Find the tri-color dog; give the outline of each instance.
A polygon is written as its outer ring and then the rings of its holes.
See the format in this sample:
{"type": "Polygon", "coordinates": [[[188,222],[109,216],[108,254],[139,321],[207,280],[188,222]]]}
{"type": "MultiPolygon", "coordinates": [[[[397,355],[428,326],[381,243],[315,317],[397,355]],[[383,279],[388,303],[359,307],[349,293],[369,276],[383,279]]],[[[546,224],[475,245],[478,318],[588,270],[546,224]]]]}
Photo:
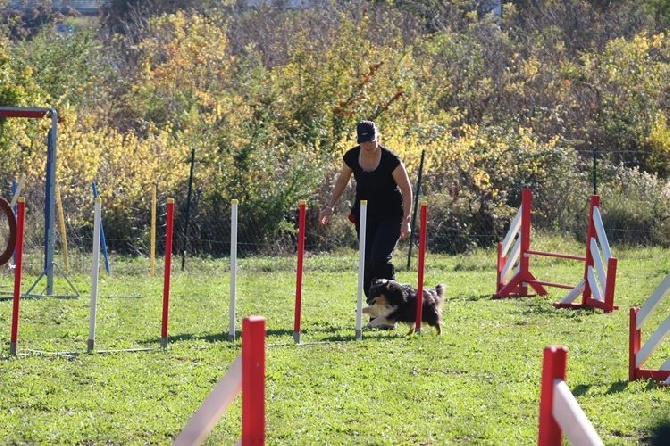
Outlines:
{"type": "MultiPolygon", "coordinates": [[[[372,282],[369,292],[367,302],[368,306],[362,309],[362,312],[374,317],[367,325],[368,329],[385,325],[392,325],[397,322],[410,323],[410,330],[408,334],[414,333],[416,326],[417,290],[408,285],[404,285],[394,280],[378,279],[372,282]]],[[[439,284],[433,289],[424,289],[422,303],[422,321],[436,329],[437,334],[441,335],[442,305],[444,298],[444,284],[439,284]]]]}

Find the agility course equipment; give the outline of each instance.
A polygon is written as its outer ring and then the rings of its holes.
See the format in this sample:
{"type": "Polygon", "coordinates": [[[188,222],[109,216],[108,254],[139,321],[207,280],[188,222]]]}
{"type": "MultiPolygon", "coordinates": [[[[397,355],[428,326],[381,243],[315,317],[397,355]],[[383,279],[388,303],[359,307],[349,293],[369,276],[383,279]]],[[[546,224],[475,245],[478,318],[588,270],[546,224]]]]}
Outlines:
{"type": "Polygon", "coordinates": [[[416,321],[415,332],[421,334],[422,308],[424,281],[425,262],[427,222],[427,203],[423,200],[420,207],[420,228],[419,241],[418,264],[418,275],[417,298],[416,321]]]}
{"type": "Polygon", "coordinates": [[[235,324],[236,302],[236,288],[237,266],[237,234],[238,212],[238,200],[234,198],[231,202],[231,233],[230,264],[231,275],[230,284],[229,324],[229,340],[234,341],[235,339],[235,324]]]}
{"type": "Polygon", "coordinates": [[[367,200],[360,200],[359,205],[359,218],[360,222],[359,231],[359,260],[358,277],[357,300],[356,324],[355,333],[356,340],[362,339],[362,318],[364,278],[365,255],[367,220],[367,200]]]}
{"type": "Polygon", "coordinates": [[[600,197],[595,195],[591,197],[590,202],[586,240],[586,252],[584,256],[532,250],[530,241],[532,192],[525,188],[522,192],[522,203],[504,240],[498,244],[496,290],[493,298],[522,297],[531,296],[528,289],[529,285],[539,296],[547,295],[546,287],[560,288],[569,290],[568,294],[553,306],[561,308],[598,308],[608,313],[618,308],[614,303],[614,297],[617,263],[617,259],[612,256],[611,249],[604,230],[600,210],[600,197]],[[560,258],[582,262],[584,266],[584,276],[576,285],[572,285],[541,280],[537,279],[530,270],[530,259],[532,255],[560,258]],[[581,304],[574,301],[581,295],[581,304]]]}
{"type": "Polygon", "coordinates": [[[6,199],[0,197],[0,211],[4,214],[7,221],[8,231],[6,245],[0,254],[0,265],[3,265],[7,263],[14,253],[16,242],[16,233],[17,229],[16,224],[16,219],[14,213],[6,199]]]}
{"type": "MultiPolygon", "coordinates": [[[[12,322],[10,342],[10,354],[17,355],[17,344],[20,307],[24,230],[25,201],[24,197],[19,197],[17,205],[16,226],[16,244],[15,253],[16,259],[12,317],[12,322]]],[[[91,291],[91,303],[89,325],[89,336],[87,342],[87,354],[95,351],[95,338],[100,262],[101,198],[95,198],[92,256],[91,291]]],[[[170,198],[167,201],[167,219],[165,265],[163,289],[163,299],[160,348],[166,348],[168,343],[168,323],[173,232],[174,224],[174,199],[170,198]]],[[[97,353],[108,353],[118,351],[140,351],[153,350],[153,348],[134,348],[118,350],[97,350],[97,353]]],[[[60,352],[52,354],[68,356],[72,356],[78,354],[73,352],[60,352]]]]}
{"type": "MultiPolygon", "coordinates": [[[[105,234],[104,229],[102,225],[102,221],[100,219],[100,240],[102,252],[105,262],[105,268],[108,275],[111,275],[110,265],[105,234]]],[[[99,194],[96,182],[92,182],[91,184],[93,196],[94,200],[99,198],[99,194]]]]}
{"type": "Polygon", "coordinates": [[[14,286],[12,318],[10,341],[10,355],[17,355],[18,330],[21,289],[21,281],[23,258],[24,228],[25,214],[25,200],[20,196],[17,201],[16,244],[14,278],[14,286]]]}
{"type": "Polygon", "coordinates": [[[648,379],[661,381],[666,385],[670,385],[670,357],[661,365],[659,370],[642,369],[642,366],[657,348],[665,336],[670,330],[670,316],[663,321],[642,347],[642,326],[652,312],[657,306],[670,289],[670,273],[665,278],[643,305],[642,307],[632,307],[629,311],[629,381],[644,379],[648,379]]]}
{"type": "Polygon", "coordinates": [[[294,330],[293,334],[295,344],[301,344],[301,330],[300,326],[301,322],[302,302],[302,285],[303,265],[306,217],[306,200],[299,200],[299,221],[298,240],[297,261],[296,284],[294,314],[294,330]]]}
{"type": "Polygon", "coordinates": [[[265,439],[265,318],[261,316],[249,316],[242,320],[242,352],[234,361],[225,375],[219,380],[214,388],[174,441],[173,446],[190,446],[202,444],[216,424],[233,401],[238,393],[241,393],[242,413],[242,437],[239,443],[243,446],[252,445],[264,445],[265,439]]]}
{"type": "Polygon", "coordinates": [[[51,120],[51,124],[47,139],[47,153],[45,199],[45,229],[44,268],[42,273],[26,293],[27,295],[43,277],[47,277],[46,294],[50,296],[54,295],[53,282],[54,277],[55,227],[56,203],[55,193],[56,187],[56,172],[58,127],[59,117],[55,108],[37,107],[0,107],[0,117],[14,117],[34,119],[41,119],[48,116],[51,120]]]}
{"type": "Polygon", "coordinates": [[[604,444],[581,408],[565,382],[566,376],[567,348],[563,346],[550,346],[543,349],[543,367],[541,379],[540,410],[539,417],[538,446],[561,446],[563,432],[573,445],[588,446],[595,446],[604,444]]]}
{"type": "Polygon", "coordinates": [[[170,197],[167,201],[167,231],[165,251],[164,281],[163,298],[162,324],[161,337],[161,347],[167,347],[168,341],[168,320],[169,308],[170,286],[173,240],[174,220],[174,199],[170,197]]]}

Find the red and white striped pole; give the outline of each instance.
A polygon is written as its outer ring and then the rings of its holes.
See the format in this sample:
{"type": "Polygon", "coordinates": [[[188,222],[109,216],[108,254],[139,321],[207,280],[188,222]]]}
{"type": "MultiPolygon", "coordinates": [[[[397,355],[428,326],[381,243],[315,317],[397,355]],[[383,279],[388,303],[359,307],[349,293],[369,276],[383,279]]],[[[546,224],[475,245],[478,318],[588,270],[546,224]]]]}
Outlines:
{"type": "Polygon", "coordinates": [[[427,203],[425,200],[420,203],[420,226],[419,241],[418,264],[418,276],[417,297],[416,320],[416,326],[415,331],[420,334],[421,330],[422,311],[425,264],[427,215],[427,203]]]}
{"type": "Polygon", "coordinates": [[[161,347],[167,347],[168,341],[168,321],[169,305],[170,283],[171,269],[173,238],[174,216],[174,199],[170,197],[167,201],[167,219],[166,238],[165,255],[164,278],[163,301],[162,320],[161,343],[161,347]]]}
{"type": "Polygon", "coordinates": [[[242,436],[241,446],[265,445],[265,338],[266,334],[265,327],[265,318],[261,316],[249,316],[243,320],[242,329],[242,436]]]}
{"type": "Polygon", "coordinates": [[[303,260],[304,256],[304,252],[306,205],[306,200],[299,200],[299,219],[298,242],[296,282],[295,298],[294,317],[294,332],[293,334],[295,344],[301,344],[301,329],[300,325],[301,321],[302,295],[303,260]]]}
{"type": "Polygon", "coordinates": [[[12,318],[10,345],[10,355],[17,355],[17,345],[21,287],[21,283],[23,256],[24,235],[25,215],[25,198],[19,197],[17,201],[18,206],[17,209],[16,235],[15,252],[15,273],[13,303],[12,318]]]}

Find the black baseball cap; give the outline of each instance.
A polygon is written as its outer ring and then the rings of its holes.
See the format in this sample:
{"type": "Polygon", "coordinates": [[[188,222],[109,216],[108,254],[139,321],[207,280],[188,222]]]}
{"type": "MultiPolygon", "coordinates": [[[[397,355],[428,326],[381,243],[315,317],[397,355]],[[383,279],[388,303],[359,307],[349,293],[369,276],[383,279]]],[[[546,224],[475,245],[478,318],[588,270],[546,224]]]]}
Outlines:
{"type": "Polygon", "coordinates": [[[376,140],[377,134],[377,128],[374,122],[370,121],[360,121],[357,126],[357,142],[360,143],[376,140]]]}

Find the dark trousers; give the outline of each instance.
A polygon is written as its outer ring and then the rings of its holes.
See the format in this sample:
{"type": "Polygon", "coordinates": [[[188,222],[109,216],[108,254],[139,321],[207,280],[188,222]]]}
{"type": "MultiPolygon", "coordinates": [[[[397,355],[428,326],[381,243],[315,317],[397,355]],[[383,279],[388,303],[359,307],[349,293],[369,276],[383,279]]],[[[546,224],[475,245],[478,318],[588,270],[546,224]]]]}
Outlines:
{"type": "MultiPolygon", "coordinates": [[[[371,284],[374,279],[395,279],[395,273],[394,266],[392,262],[392,255],[400,236],[402,216],[368,218],[366,234],[365,259],[363,289],[366,296],[368,296],[368,292],[371,284]]],[[[360,226],[358,222],[356,224],[356,230],[360,237],[360,226]]]]}

